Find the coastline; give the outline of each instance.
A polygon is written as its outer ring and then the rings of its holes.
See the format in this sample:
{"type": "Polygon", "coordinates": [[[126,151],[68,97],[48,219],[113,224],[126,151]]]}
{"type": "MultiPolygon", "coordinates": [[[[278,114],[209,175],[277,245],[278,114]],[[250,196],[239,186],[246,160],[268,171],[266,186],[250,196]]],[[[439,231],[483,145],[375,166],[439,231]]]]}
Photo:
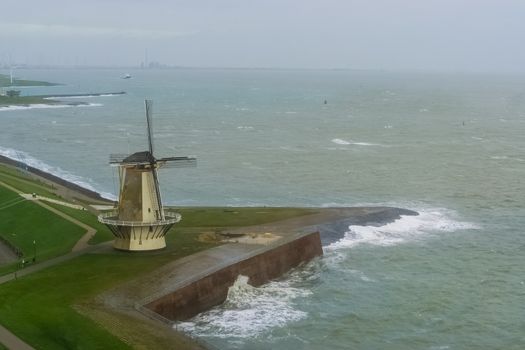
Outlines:
{"type": "Polygon", "coordinates": [[[71,107],[99,105],[81,101],[77,102],[65,102],[59,99],[64,98],[79,98],[86,97],[84,98],[111,96],[117,96],[127,94],[123,91],[117,92],[87,93],[65,94],[35,95],[31,96],[7,97],[0,94],[0,111],[4,110],[23,109],[51,107],[71,107]]]}
{"type": "Polygon", "coordinates": [[[105,204],[113,204],[114,202],[106,198],[102,197],[100,193],[86,188],[52,174],[39,169],[17,160],[12,159],[6,156],[0,155],[0,163],[14,168],[23,169],[29,173],[32,176],[55,187],[65,198],[69,198],[75,200],[85,201],[87,200],[105,204]]]}
{"type": "MultiPolygon", "coordinates": [[[[120,339],[132,338],[135,344],[141,344],[145,341],[161,344],[166,348],[209,349],[214,347],[202,339],[196,339],[190,334],[174,327],[173,319],[166,322],[153,305],[178,312],[171,300],[177,297],[185,303],[197,294],[203,299],[191,303],[186,315],[188,317],[222,303],[226,297],[228,288],[239,273],[245,275],[251,270],[256,285],[279,277],[302,262],[310,260],[313,256],[299,256],[287,262],[282,259],[309,248],[318,255],[322,255],[321,245],[326,245],[343,237],[349,224],[366,225],[379,225],[394,221],[403,215],[419,215],[415,212],[399,208],[375,207],[348,207],[346,208],[311,208],[316,211],[308,215],[265,223],[226,229],[229,234],[240,234],[252,236],[262,235],[272,232],[282,239],[269,244],[230,242],[176,259],[105,291],[94,298],[82,303],[71,305],[75,310],[103,327],[120,339]],[[140,330],[148,340],[141,340],[113,326],[124,320],[133,330],[140,330]],[[217,283],[211,283],[216,287],[205,289],[200,287],[213,280],[222,281],[222,288],[216,288],[217,283]],[[267,276],[257,282],[256,276],[267,276]],[[310,241],[300,243],[303,238],[310,241]],[[198,294],[195,289],[201,290],[198,294]]],[[[78,200],[87,203],[113,203],[96,192],[19,161],[0,155],[0,163],[14,169],[22,170],[39,181],[44,181],[52,186],[60,196],[74,201],[78,200]]],[[[102,245],[98,251],[101,253],[113,251],[109,245],[102,245]]]]}

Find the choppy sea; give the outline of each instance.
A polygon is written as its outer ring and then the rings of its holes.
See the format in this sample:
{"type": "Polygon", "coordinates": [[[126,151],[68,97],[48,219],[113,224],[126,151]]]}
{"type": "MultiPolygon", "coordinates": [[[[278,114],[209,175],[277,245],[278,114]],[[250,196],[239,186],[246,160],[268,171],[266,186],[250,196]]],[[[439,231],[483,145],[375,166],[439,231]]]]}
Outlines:
{"type": "Polygon", "coordinates": [[[226,303],[175,327],[220,348],[263,349],[525,349],[525,76],[508,75],[351,71],[177,69],[173,70],[67,70],[19,70],[14,73],[21,78],[63,83],[59,86],[22,88],[22,94],[96,93],[126,91],[125,95],[82,98],[88,105],[73,107],[0,108],[0,154],[15,158],[96,190],[109,197],[115,195],[118,183],[114,169],[108,166],[108,154],[146,150],[144,98],[153,99],[156,156],[195,155],[198,159],[198,168],[160,170],[163,200],[174,205],[289,206],[326,206],[387,205],[414,209],[421,214],[378,227],[350,226],[343,239],[324,248],[325,255],[282,278],[256,289],[241,279],[231,289],[226,303]],[[132,79],[120,78],[128,72],[132,79]]]}

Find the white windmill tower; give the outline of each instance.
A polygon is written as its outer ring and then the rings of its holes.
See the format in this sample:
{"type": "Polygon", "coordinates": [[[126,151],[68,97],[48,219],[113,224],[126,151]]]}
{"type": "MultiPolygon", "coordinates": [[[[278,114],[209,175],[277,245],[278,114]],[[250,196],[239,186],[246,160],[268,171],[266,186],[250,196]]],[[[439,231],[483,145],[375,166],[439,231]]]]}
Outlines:
{"type": "Polygon", "coordinates": [[[162,204],[157,171],[160,167],[188,167],[196,165],[196,159],[192,157],[168,157],[156,159],[154,155],[153,128],[151,114],[152,104],[151,100],[145,100],[147,131],[149,150],[126,155],[114,154],[110,155],[110,164],[118,167],[120,186],[118,206],[116,211],[99,215],[98,220],[107,225],[115,236],[114,247],[121,250],[140,251],[160,249],[166,247],[165,236],[171,227],[181,219],[180,214],[165,210],[162,204]]]}

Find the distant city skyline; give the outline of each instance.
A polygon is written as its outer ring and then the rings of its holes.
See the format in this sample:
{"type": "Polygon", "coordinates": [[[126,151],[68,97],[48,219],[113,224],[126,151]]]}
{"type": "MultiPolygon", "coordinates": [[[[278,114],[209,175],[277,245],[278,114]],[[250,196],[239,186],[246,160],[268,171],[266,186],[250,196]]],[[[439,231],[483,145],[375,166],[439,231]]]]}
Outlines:
{"type": "Polygon", "coordinates": [[[170,66],[250,68],[320,68],[452,71],[525,72],[525,49],[522,44],[525,31],[525,2],[514,0],[413,1],[409,0],[291,0],[285,1],[197,0],[192,2],[159,0],[150,2],[115,0],[90,2],[55,0],[43,2],[30,0],[22,2],[8,2],[2,5],[4,17],[0,25],[0,65],[65,66],[115,66],[138,67],[148,61],[170,66]]]}

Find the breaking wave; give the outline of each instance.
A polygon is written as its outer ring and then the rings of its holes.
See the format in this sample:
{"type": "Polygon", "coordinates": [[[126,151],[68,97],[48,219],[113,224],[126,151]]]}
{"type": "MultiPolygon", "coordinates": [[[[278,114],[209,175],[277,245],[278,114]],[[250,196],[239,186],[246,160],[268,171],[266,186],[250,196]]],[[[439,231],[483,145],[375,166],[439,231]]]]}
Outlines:
{"type": "Polygon", "coordinates": [[[302,320],[307,317],[307,313],[295,308],[292,300],[309,296],[312,292],[308,289],[293,287],[295,279],[291,277],[285,281],[274,281],[259,287],[254,287],[248,284],[248,278],[241,275],[229,289],[226,301],[221,305],[198,315],[186,322],[179,322],[173,328],[189,333],[193,336],[215,338],[235,338],[244,339],[257,337],[275,327],[282,327],[291,322],[302,320]]]}
{"type": "Polygon", "coordinates": [[[87,104],[40,104],[20,105],[6,106],[0,107],[0,111],[12,111],[18,110],[41,109],[61,108],[78,107],[99,107],[104,105],[98,103],[91,103],[87,104]]]}
{"type": "Polygon", "coordinates": [[[337,138],[330,140],[334,143],[340,145],[348,145],[367,146],[382,146],[379,144],[363,142],[359,142],[349,141],[337,138]]]}
{"type": "Polygon", "coordinates": [[[480,229],[480,227],[474,223],[454,220],[455,212],[441,208],[436,209],[426,209],[418,211],[419,215],[416,216],[404,215],[399,219],[387,224],[380,226],[365,226],[351,225],[345,235],[342,239],[325,247],[326,251],[336,250],[344,248],[348,248],[363,244],[368,244],[382,246],[388,246],[395,245],[412,240],[417,239],[423,236],[446,232],[454,232],[459,230],[476,229],[480,229]]]}

